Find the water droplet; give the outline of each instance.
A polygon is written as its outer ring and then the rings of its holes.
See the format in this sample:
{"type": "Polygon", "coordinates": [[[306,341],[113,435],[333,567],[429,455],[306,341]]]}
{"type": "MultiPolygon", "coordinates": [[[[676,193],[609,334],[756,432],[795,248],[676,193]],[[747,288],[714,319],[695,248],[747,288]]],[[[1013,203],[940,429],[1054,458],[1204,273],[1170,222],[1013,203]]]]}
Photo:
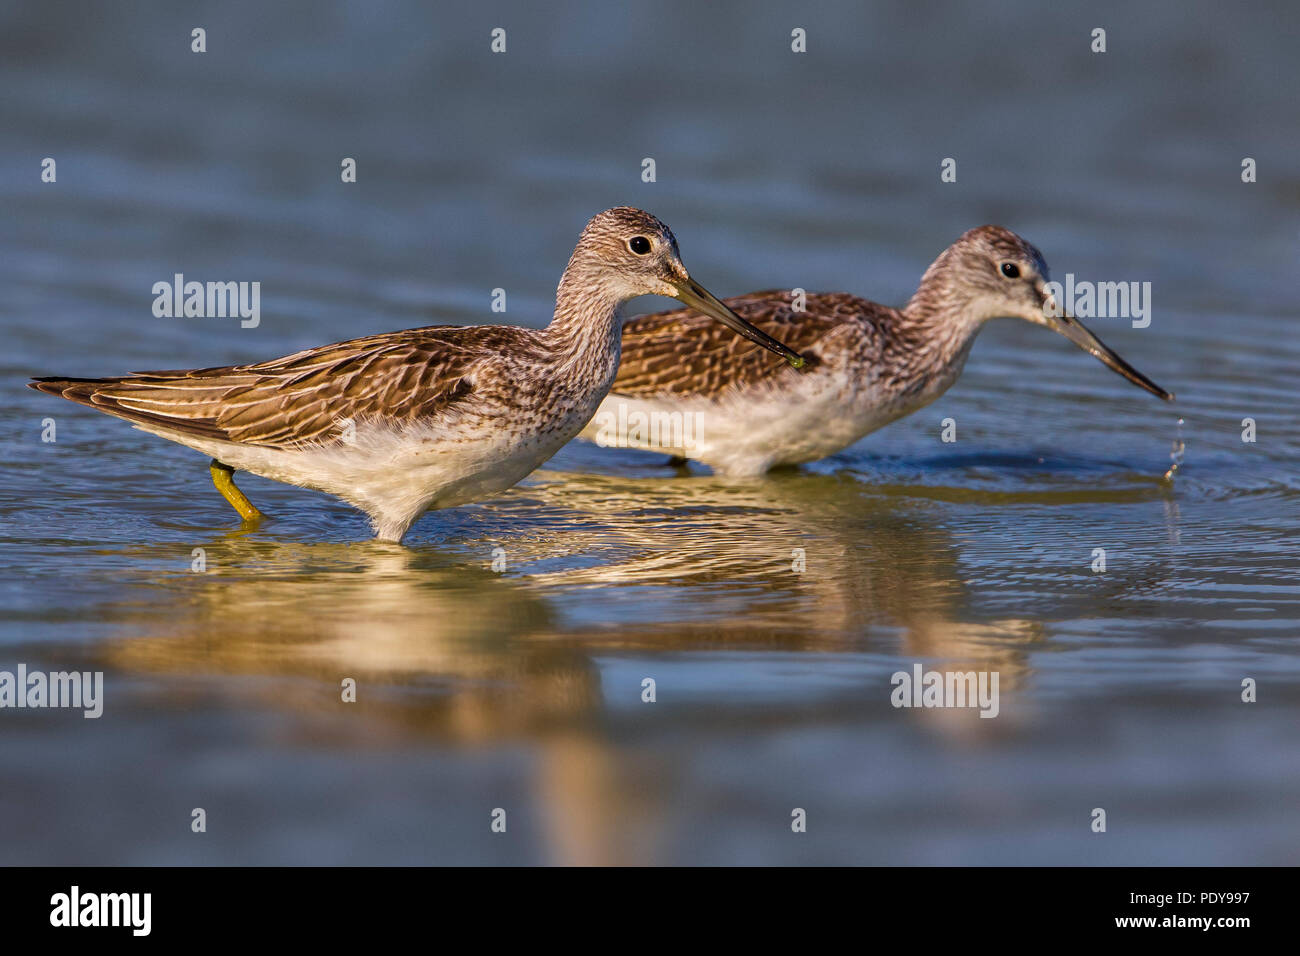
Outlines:
{"type": "Polygon", "coordinates": [[[1177,434],[1173,441],[1170,456],[1172,464],[1163,476],[1163,480],[1171,482],[1183,461],[1185,449],[1185,445],[1182,435],[1182,430],[1184,423],[1184,418],[1179,418],[1177,422],[1177,434]]]}

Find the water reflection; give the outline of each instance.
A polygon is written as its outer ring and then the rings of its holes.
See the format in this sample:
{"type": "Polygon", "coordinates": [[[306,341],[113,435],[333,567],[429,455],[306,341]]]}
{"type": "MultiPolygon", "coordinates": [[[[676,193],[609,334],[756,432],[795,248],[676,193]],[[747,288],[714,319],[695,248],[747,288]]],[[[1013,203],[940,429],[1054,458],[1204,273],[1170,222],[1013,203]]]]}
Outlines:
{"type": "MultiPolygon", "coordinates": [[[[528,743],[536,758],[534,786],[556,860],[600,864],[647,860],[672,806],[662,776],[647,784],[645,762],[616,741],[619,715],[602,684],[601,659],[698,652],[850,652],[932,659],[957,667],[999,670],[1004,695],[1028,675],[1027,650],[1043,637],[1039,625],[1020,620],[973,621],[953,540],[922,511],[876,495],[853,479],[803,474],[754,481],[633,479],[571,474],[500,502],[492,516],[511,571],[501,575],[448,549],[411,549],[379,544],[293,544],[227,534],[206,544],[206,572],[160,575],[140,572],[120,601],[105,609],[119,633],[101,646],[109,668],[130,673],[257,676],[279,679],[219,682],[233,703],[299,712],[304,744],[326,732],[336,746],[381,747],[416,740],[460,749],[528,743]],[[628,620],[571,621],[560,604],[595,602],[630,589],[641,612],[628,620]],[[540,508],[549,516],[545,531],[505,535],[515,510],[540,508]],[[340,682],[350,676],[359,683],[356,710],[340,701],[340,682]],[[806,569],[792,569],[798,547],[804,550],[806,569]]],[[[922,711],[917,720],[957,741],[993,731],[969,712],[922,711]]],[[[881,663],[881,679],[858,691],[876,705],[888,695],[887,673],[897,664],[881,663]]],[[[800,706],[773,700],[770,711],[793,719],[818,693],[809,689],[800,706]]],[[[475,557],[491,550],[478,540],[457,545],[475,557]]]]}

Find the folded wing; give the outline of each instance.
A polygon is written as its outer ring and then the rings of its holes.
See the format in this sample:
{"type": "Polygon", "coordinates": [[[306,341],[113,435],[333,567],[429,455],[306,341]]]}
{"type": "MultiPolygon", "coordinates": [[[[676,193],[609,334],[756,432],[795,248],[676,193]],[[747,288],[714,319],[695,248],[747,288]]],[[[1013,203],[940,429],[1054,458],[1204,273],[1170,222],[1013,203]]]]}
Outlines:
{"type": "MultiPolygon", "coordinates": [[[[682,396],[719,394],[729,388],[777,382],[784,376],[801,374],[776,355],[740,337],[712,319],[686,309],[638,317],[624,325],[621,365],[611,393],[641,397],[666,394],[682,396]]],[[[747,321],[803,354],[813,368],[819,363],[818,344],[861,309],[862,300],[843,294],[807,295],[807,310],[794,312],[790,290],[770,290],[730,298],[724,302],[747,321]]]]}
{"type": "Polygon", "coordinates": [[[434,416],[473,395],[475,369],[498,354],[504,339],[528,333],[507,327],[435,327],[369,337],[317,348],[259,364],[187,370],[140,372],[128,376],[93,379],[46,377],[28,383],[34,387],[142,425],[200,438],[284,448],[339,439],[341,419],[403,422],[434,416]]]}

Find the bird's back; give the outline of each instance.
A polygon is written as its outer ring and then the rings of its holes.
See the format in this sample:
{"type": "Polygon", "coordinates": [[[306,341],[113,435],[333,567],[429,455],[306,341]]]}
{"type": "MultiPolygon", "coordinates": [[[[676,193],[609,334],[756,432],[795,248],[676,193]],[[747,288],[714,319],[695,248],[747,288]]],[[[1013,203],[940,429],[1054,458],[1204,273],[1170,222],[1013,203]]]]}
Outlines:
{"type": "Polygon", "coordinates": [[[707,317],[685,308],[636,318],[624,325],[620,368],[611,393],[631,397],[666,395],[684,398],[718,396],[730,390],[779,385],[829,365],[837,365],[884,336],[893,310],[847,293],[807,293],[804,311],[795,311],[790,290],[766,290],[725,299],[725,304],[747,321],[798,351],[807,361],[805,369],[797,371],[775,355],[739,337],[707,317]]]}

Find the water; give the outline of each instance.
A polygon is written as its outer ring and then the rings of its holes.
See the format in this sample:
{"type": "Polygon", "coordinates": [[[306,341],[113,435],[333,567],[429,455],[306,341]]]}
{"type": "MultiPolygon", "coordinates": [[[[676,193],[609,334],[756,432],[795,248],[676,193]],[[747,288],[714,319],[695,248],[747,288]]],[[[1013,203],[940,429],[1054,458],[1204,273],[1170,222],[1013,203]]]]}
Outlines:
{"type": "Polygon", "coordinates": [[[0,16],[0,272],[7,413],[0,422],[0,666],[105,671],[105,713],[3,711],[0,758],[0,861],[7,863],[1297,863],[1300,679],[1295,285],[1300,157],[1293,123],[1296,12],[1284,2],[1250,7],[998,4],[873,10],[577,5],[561,12],[504,2],[484,13],[342,2],[320,4],[8,8],[0,16]],[[658,458],[573,444],[516,490],[487,503],[423,517],[403,549],[368,543],[363,516],[325,497],[245,476],[240,484],[275,521],[242,536],[196,454],[21,387],[29,374],[92,374],[257,360],[356,335],[427,323],[488,321],[491,289],[507,289],[509,322],[545,322],[557,277],[587,216],[619,202],[644,205],[673,226],[693,274],[719,295],[794,285],[903,301],[934,254],[968,227],[993,220],[1041,247],[1057,277],[1152,282],[1153,324],[1095,319],[1101,337],[1180,399],[1165,406],[1045,330],[1006,321],[984,331],[959,384],[935,405],[814,466],[753,481],[678,476],[658,458]],[[914,665],[998,671],[1001,714],[891,708],[891,675],[914,665]],[[194,279],[261,281],[263,321],[153,318],[151,285],[179,271],[194,279]],[[508,54],[487,53],[491,26],[508,28],[508,54]],[[791,27],[808,30],[808,55],[789,53],[791,27]],[[1109,53],[1089,53],[1089,32],[1107,27],[1109,53]],[[339,183],[343,156],[357,158],[358,183],[339,183]],[[208,53],[188,51],[193,26],[207,28],[208,53]],[[38,181],[44,156],[57,158],[57,185],[38,181]],[[958,159],[958,183],[939,182],[944,157],[958,159]],[[1258,161],[1259,182],[1240,182],[1242,157],[1258,161]],[[207,810],[208,833],[190,833],[192,808],[207,810]],[[794,807],[808,811],[808,833],[789,832],[794,807]],[[1242,679],[1258,681],[1258,704],[1240,701],[1242,679]],[[358,703],[339,702],[345,677],[358,681],[358,703]],[[1108,811],[1106,835],[1089,831],[1095,807],[1108,811]],[[508,811],[506,835],[488,829],[496,807],[508,811]],[[644,157],[656,158],[657,183],[640,182],[644,157]],[[643,678],[656,680],[657,703],[641,702],[643,678]],[[45,417],[56,419],[57,443],[40,441],[45,417]],[[957,422],[957,442],[940,441],[942,419],[957,422]]]}

